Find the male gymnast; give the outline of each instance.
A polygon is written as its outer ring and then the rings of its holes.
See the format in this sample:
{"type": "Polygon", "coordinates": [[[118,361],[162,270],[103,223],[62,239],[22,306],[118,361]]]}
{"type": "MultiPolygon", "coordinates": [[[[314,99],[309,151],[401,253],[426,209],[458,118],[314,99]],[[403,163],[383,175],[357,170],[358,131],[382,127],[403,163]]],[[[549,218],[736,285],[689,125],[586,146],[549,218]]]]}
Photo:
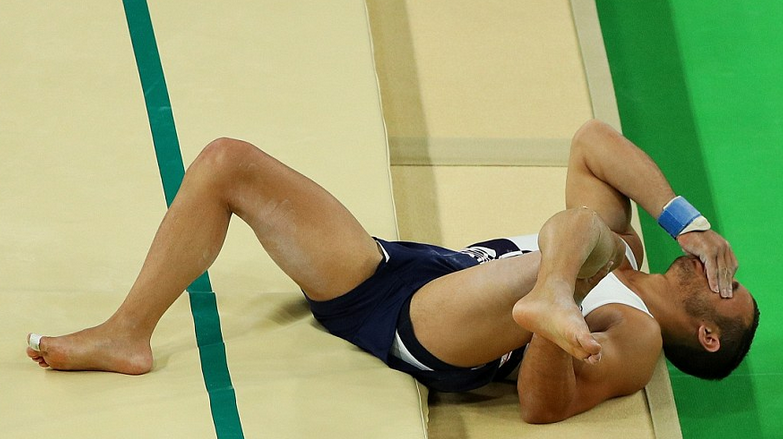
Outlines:
{"type": "Polygon", "coordinates": [[[760,313],[748,290],[733,279],[738,264],[728,242],[709,228],[709,222],[682,198],[677,197],[656,164],[643,152],[604,122],[590,120],[574,134],[568,168],[565,210],[548,219],[538,236],[492,240],[457,251],[424,244],[386,241],[371,237],[345,207],[320,186],[246,142],[221,138],[208,145],[188,169],[179,192],[161,224],[138,277],[118,310],[101,325],[60,337],[29,336],[27,355],[41,366],[62,370],[99,370],[142,375],[154,366],[150,340],[159,319],[189,284],[212,264],[222,247],[230,218],[235,214],[251,226],[261,244],[278,266],[301,287],[316,318],[331,332],[372,353],[392,367],[408,373],[436,391],[461,391],[477,388],[516,369],[521,416],[530,423],[556,422],[590,409],[605,400],[637,391],[649,381],[662,348],[672,363],[687,373],[710,379],[724,378],[743,360],[755,333],[760,313]],[[632,199],[660,222],[686,252],[662,275],[637,271],[643,255],[642,241],[630,225],[632,199]]]}

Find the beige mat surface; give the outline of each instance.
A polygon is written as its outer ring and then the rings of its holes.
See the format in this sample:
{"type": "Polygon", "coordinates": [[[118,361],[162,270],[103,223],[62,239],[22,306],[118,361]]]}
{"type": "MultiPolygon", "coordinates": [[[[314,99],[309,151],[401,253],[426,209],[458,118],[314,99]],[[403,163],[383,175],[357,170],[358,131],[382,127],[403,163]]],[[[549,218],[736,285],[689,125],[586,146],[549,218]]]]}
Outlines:
{"type": "MultiPolygon", "coordinates": [[[[26,332],[64,333],[99,323],[117,307],[135,277],[165,208],[141,87],[121,3],[93,1],[68,6],[52,1],[33,3],[8,0],[0,8],[0,229],[0,392],[0,437],[103,437],[215,437],[215,429],[195,344],[193,319],[186,295],[165,315],[152,342],[156,360],[154,371],[142,377],[41,371],[23,355],[26,332]]],[[[509,2],[369,0],[369,8],[392,161],[401,237],[456,246],[491,237],[532,232],[561,206],[569,135],[588,117],[612,118],[598,101],[608,88],[594,85],[582,35],[568,1],[509,2]]],[[[330,2],[230,1],[196,6],[157,1],[149,6],[186,165],[209,140],[226,135],[250,140],[319,182],[339,197],[373,234],[393,239],[397,233],[386,140],[365,6],[361,0],[330,2]]],[[[317,327],[294,285],[270,263],[246,226],[234,223],[224,252],[210,272],[217,296],[228,361],[245,437],[331,437],[418,438],[428,436],[421,388],[412,380],[317,327]]],[[[590,412],[554,426],[528,426],[519,420],[513,386],[498,384],[463,395],[432,395],[429,433],[432,438],[537,437],[678,437],[664,367],[651,390],[608,402],[590,412]],[[667,421],[673,434],[659,429],[667,421]]]]}
{"type": "MultiPolygon", "coordinates": [[[[538,0],[519,2],[457,0],[426,2],[369,0],[376,59],[390,141],[395,195],[402,238],[429,241],[457,247],[492,237],[535,233],[547,218],[564,207],[565,168],[571,135],[588,118],[597,116],[620,129],[612,84],[593,0],[538,0]]],[[[471,438],[554,437],[605,438],[652,437],[681,438],[667,371],[660,363],[652,383],[642,392],[606,403],[589,412],[556,425],[531,427],[520,422],[514,387],[499,385],[462,395],[435,395],[431,398],[430,434],[432,438],[471,438]]]]}
{"type": "MultiPolygon", "coordinates": [[[[41,370],[23,354],[27,331],[61,334],[102,322],[118,306],[135,277],[165,209],[148,120],[122,3],[97,1],[66,5],[56,2],[7,1],[0,8],[0,150],[0,269],[4,281],[0,285],[0,438],[36,436],[66,438],[115,437],[216,437],[215,428],[195,341],[193,319],[186,295],[180,298],[162,320],[152,342],[156,360],[152,373],[139,377],[100,373],[66,373],[41,370]]],[[[303,3],[270,1],[189,5],[157,1],[149,7],[186,166],[208,141],[223,135],[248,139],[307,174],[339,196],[373,234],[396,237],[386,141],[365,6],[361,0],[303,3]]],[[[353,437],[426,438],[420,387],[409,377],[386,368],[380,361],[323,331],[313,320],[299,291],[268,260],[248,228],[236,222],[231,228],[225,250],[210,273],[217,296],[228,363],[245,437],[353,437]]]]}

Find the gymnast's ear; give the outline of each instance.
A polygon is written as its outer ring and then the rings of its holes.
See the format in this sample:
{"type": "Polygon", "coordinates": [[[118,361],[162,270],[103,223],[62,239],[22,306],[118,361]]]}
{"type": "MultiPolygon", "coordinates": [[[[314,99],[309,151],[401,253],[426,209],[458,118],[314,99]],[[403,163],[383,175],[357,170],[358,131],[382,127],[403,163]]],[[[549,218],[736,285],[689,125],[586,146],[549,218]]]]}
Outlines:
{"type": "Polygon", "coordinates": [[[720,338],[719,330],[713,325],[701,324],[698,329],[698,339],[703,348],[709,352],[717,352],[720,348],[720,338]]]}

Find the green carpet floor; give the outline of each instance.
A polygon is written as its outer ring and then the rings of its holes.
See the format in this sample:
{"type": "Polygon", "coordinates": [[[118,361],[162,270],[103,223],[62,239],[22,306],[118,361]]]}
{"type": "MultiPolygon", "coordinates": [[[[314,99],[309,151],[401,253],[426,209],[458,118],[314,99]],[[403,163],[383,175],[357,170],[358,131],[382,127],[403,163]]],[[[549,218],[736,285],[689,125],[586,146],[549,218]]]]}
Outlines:
{"type": "MultiPolygon", "coordinates": [[[[762,315],[757,336],[748,358],[732,376],[718,383],[700,381],[670,368],[675,397],[685,438],[783,438],[783,299],[778,282],[783,244],[783,198],[781,194],[783,166],[783,2],[778,0],[693,2],[688,0],[664,0],[660,2],[630,2],[622,0],[596,0],[615,87],[624,133],[649,153],[669,177],[676,192],[689,198],[731,243],[741,264],[737,277],[756,296],[762,315]]],[[[680,252],[678,247],[649,217],[643,214],[643,226],[652,271],[663,271],[680,252]]]]}

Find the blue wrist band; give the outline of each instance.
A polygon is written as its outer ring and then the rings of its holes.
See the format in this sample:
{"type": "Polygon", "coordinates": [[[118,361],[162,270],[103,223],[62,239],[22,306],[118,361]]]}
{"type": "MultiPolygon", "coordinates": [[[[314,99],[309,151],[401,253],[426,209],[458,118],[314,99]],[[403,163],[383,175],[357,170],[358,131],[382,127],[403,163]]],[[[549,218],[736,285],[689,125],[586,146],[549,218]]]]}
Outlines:
{"type": "Polygon", "coordinates": [[[669,234],[676,239],[683,230],[692,222],[702,214],[697,210],[683,197],[678,196],[666,205],[658,219],[658,224],[669,234]]]}

